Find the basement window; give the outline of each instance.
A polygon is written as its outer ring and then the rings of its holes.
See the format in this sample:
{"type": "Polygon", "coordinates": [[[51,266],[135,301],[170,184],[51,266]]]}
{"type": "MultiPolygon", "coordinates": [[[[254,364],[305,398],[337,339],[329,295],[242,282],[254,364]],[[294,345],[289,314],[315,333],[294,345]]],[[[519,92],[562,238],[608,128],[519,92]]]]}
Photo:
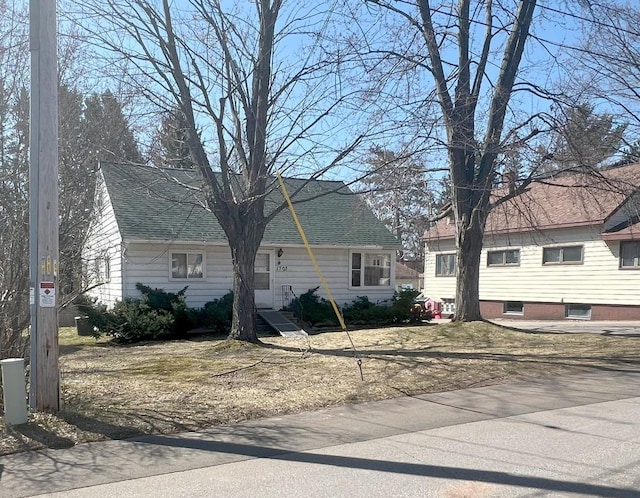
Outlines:
{"type": "Polygon", "coordinates": [[[503,303],[503,314],[508,315],[524,315],[524,303],[520,301],[508,301],[503,303]]]}
{"type": "Polygon", "coordinates": [[[589,320],[591,317],[591,305],[581,304],[566,304],[565,307],[565,317],[575,319],[582,319],[589,320]]]}

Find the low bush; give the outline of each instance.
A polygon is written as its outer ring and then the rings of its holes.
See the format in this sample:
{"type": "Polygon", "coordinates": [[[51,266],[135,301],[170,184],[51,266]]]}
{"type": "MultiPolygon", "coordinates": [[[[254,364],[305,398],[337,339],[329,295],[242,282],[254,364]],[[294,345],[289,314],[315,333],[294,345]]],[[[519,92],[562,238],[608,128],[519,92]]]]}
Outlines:
{"type": "Polygon", "coordinates": [[[128,298],[115,304],[113,308],[109,309],[104,305],[87,298],[77,300],[78,310],[87,317],[95,332],[96,337],[102,334],[112,336],[116,342],[125,343],[130,343],[172,336],[175,320],[171,312],[165,310],[153,309],[145,300],[128,298]]]}
{"type": "Polygon", "coordinates": [[[330,302],[316,294],[318,287],[307,291],[294,299],[288,309],[295,314],[297,318],[312,325],[337,325],[338,322],[330,302]]]}
{"type": "MultiPolygon", "coordinates": [[[[360,296],[350,303],[342,308],[343,317],[347,325],[354,326],[376,326],[406,323],[415,323],[431,319],[430,314],[423,312],[416,308],[415,299],[419,292],[412,290],[404,290],[395,293],[391,301],[386,303],[372,303],[367,296],[360,296]]],[[[316,294],[318,287],[307,291],[298,298],[293,300],[289,309],[295,313],[298,318],[309,323],[314,326],[330,324],[331,325],[338,325],[337,319],[330,303],[316,294]]]]}
{"type": "Polygon", "coordinates": [[[423,321],[429,321],[433,318],[430,312],[423,309],[422,306],[417,304],[415,300],[420,293],[418,290],[408,289],[404,289],[399,292],[395,292],[391,306],[393,310],[393,316],[396,323],[410,322],[411,323],[423,321]]]}
{"type": "Polygon", "coordinates": [[[75,302],[80,313],[87,317],[93,328],[95,337],[105,334],[113,337],[116,342],[129,343],[147,340],[184,338],[188,331],[200,326],[208,328],[219,334],[228,332],[231,324],[233,300],[231,291],[221,298],[207,303],[201,310],[191,308],[186,305],[185,294],[187,287],[176,293],[167,292],[161,289],[154,289],[139,283],[135,287],[143,294],[141,299],[128,298],[115,304],[112,309],[108,309],[105,305],[85,296],[80,296],[75,302]]]}
{"type": "Polygon", "coordinates": [[[372,302],[365,296],[359,296],[350,304],[345,306],[342,311],[345,322],[351,325],[381,325],[393,323],[393,310],[390,306],[377,304],[372,302]]]}
{"type": "Polygon", "coordinates": [[[231,327],[233,304],[233,293],[230,291],[222,297],[206,303],[202,309],[198,311],[198,321],[199,325],[210,329],[217,333],[227,333],[231,327]]]}
{"type": "Polygon", "coordinates": [[[187,332],[198,326],[198,312],[186,305],[186,300],[185,295],[188,285],[176,293],[164,291],[163,289],[149,287],[141,283],[137,283],[136,288],[140,291],[143,296],[143,301],[149,306],[151,310],[168,312],[173,318],[173,322],[171,335],[181,338],[186,336],[187,332]]]}

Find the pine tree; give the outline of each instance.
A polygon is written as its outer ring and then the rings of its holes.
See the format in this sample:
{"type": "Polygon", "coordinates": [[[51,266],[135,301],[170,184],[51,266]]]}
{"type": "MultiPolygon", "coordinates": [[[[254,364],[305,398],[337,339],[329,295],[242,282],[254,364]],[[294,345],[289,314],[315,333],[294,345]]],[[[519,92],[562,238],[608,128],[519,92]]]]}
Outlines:
{"type": "Polygon", "coordinates": [[[162,167],[167,166],[176,168],[193,169],[194,165],[191,159],[188,143],[187,126],[182,112],[178,109],[174,109],[165,113],[162,117],[160,126],[153,140],[151,155],[151,161],[158,167],[162,167]]]}

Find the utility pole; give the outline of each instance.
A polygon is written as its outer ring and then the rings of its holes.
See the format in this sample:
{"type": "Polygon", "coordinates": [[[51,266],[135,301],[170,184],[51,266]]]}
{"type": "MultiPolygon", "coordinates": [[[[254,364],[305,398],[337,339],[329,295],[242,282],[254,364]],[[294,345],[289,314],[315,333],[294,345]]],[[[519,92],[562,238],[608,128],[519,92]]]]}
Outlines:
{"type": "Polygon", "coordinates": [[[30,285],[31,289],[30,406],[34,410],[54,412],[60,410],[60,399],[57,304],[59,247],[58,212],[58,92],[56,0],[30,0],[31,99],[30,118],[30,285]]]}

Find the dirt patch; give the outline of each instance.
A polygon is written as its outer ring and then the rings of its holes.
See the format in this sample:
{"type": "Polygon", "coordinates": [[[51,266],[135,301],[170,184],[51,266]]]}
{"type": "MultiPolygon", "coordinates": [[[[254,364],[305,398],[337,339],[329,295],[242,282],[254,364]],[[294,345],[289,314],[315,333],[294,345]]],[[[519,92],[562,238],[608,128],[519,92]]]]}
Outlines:
{"type": "Polygon", "coordinates": [[[606,337],[588,334],[558,334],[528,333],[480,322],[463,324],[446,324],[356,331],[350,333],[358,353],[353,350],[348,337],[342,332],[325,333],[302,339],[264,336],[262,345],[247,344],[206,336],[191,340],[150,343],[132,346],[119,346],[76,335],[74,329],[60,329],[63,410],[57,414],[31,414],[28,424],[8,429],[0,422],[0,454],[43,447],[66,447],[88,441],[123,438],[144,433],[168,433],[200,429],[220,424],[341,404],[500,383],[520,378],[575,373],[588,369],[634,370],[640,368],[640,337],[606,337]],[[362,377],[357,358],[361,359],[362,377]]]}

